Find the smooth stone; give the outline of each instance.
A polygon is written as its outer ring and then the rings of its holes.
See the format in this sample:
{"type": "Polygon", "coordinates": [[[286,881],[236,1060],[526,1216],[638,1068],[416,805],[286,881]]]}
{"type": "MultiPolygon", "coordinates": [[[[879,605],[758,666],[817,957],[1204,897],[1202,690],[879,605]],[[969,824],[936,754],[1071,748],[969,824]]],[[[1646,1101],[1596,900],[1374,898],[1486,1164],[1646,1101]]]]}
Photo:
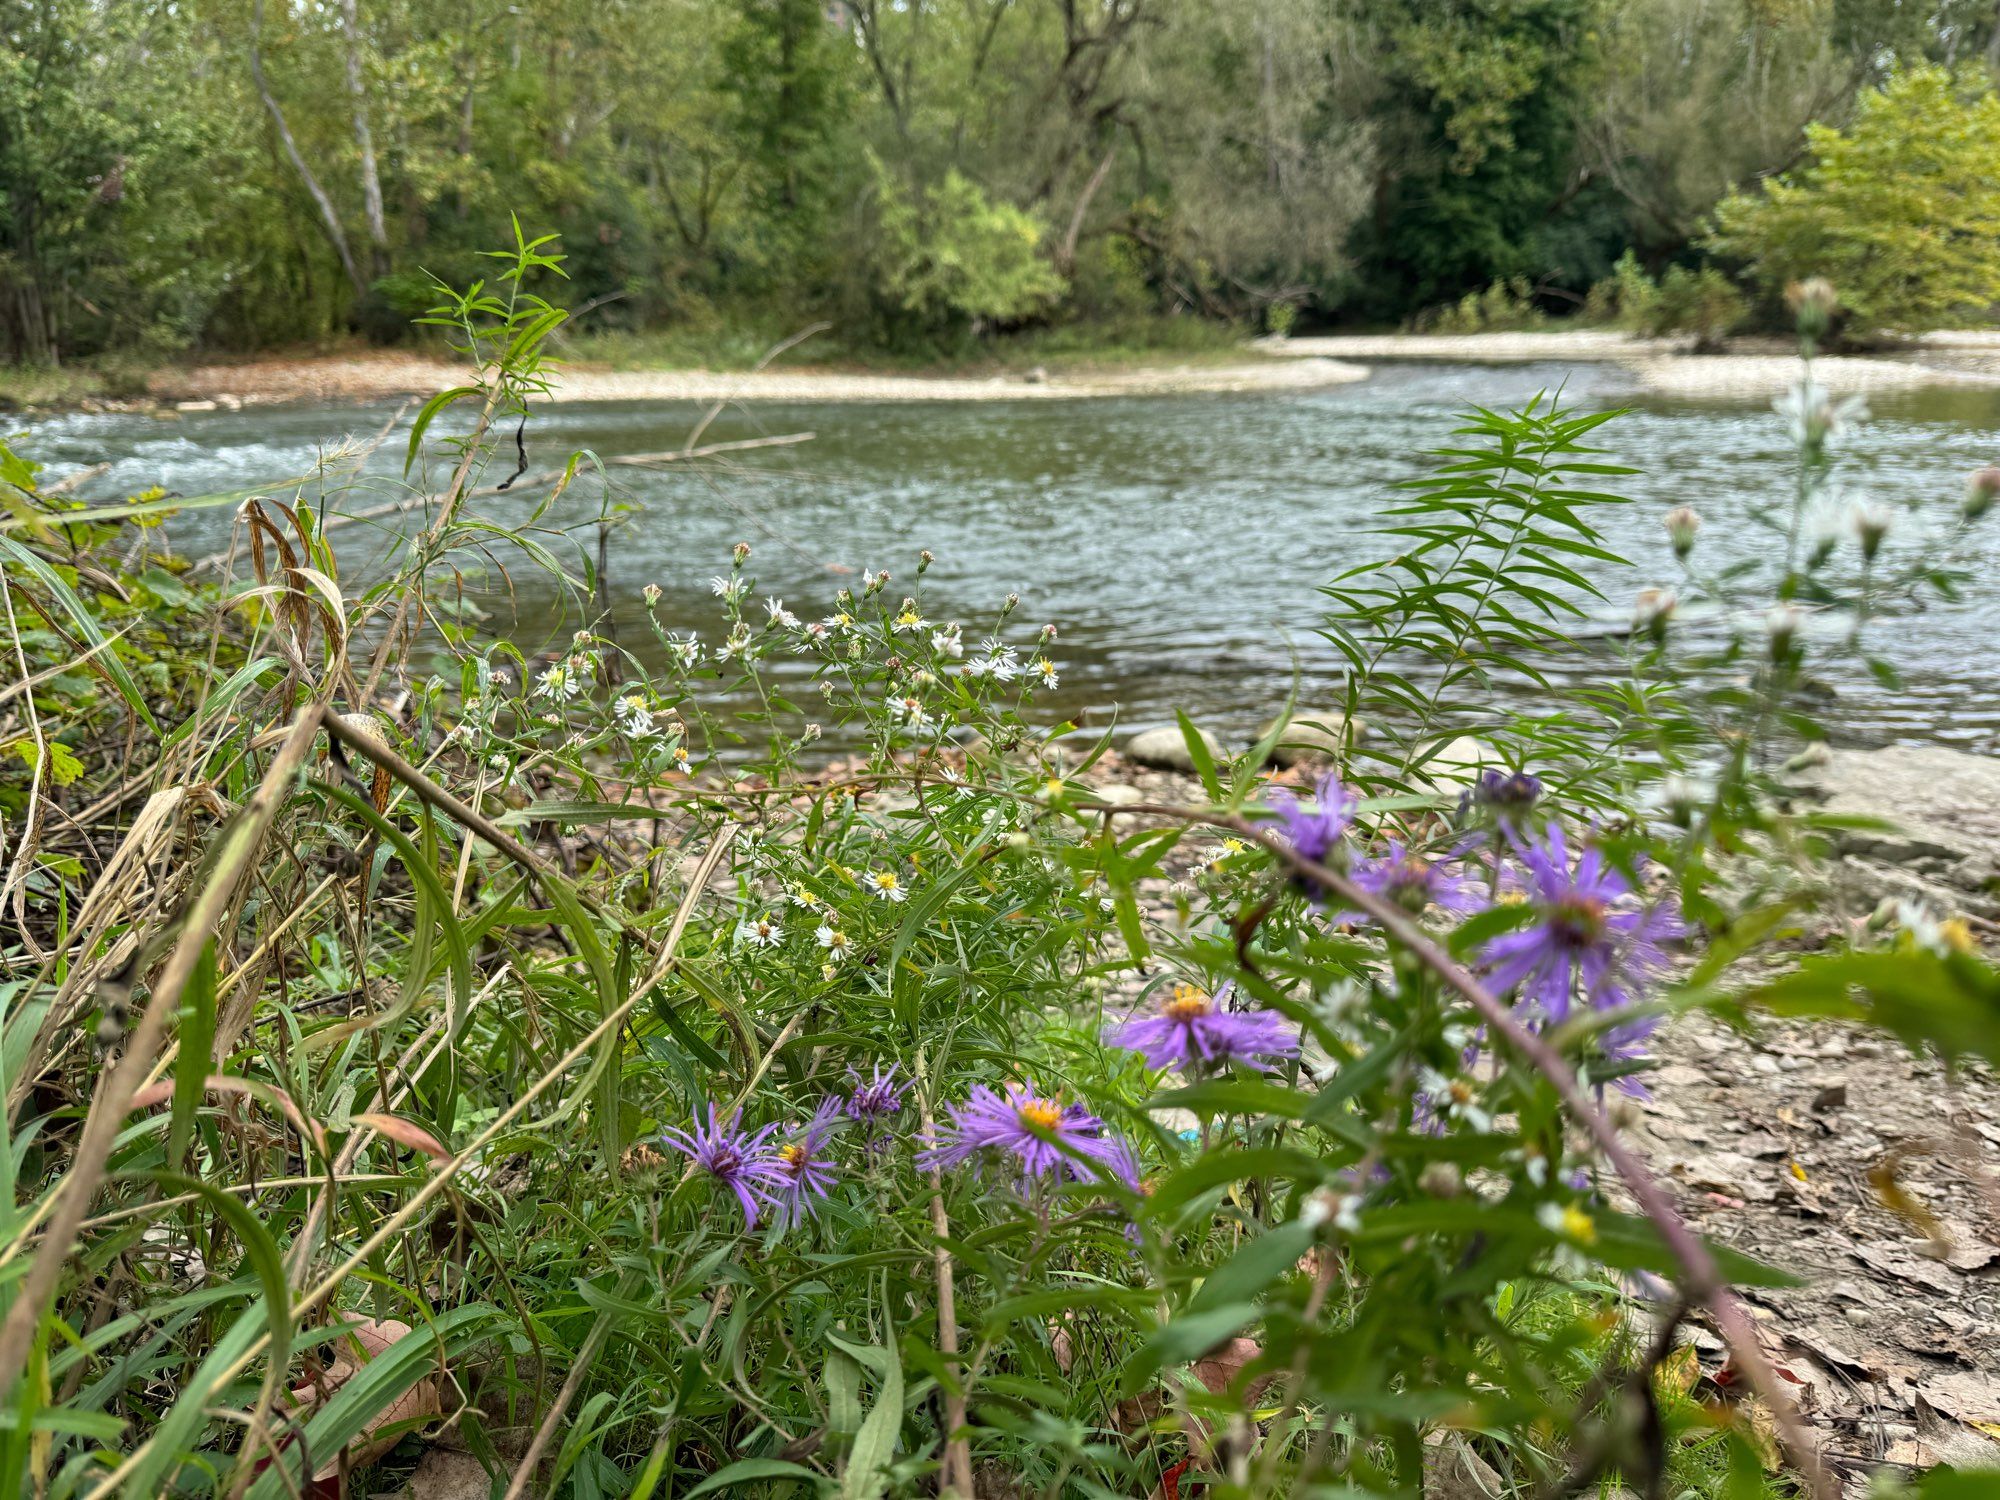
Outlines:
{"type": "MultiPolygon", "coordinates": [[[[1342,757],[1351,749],[1346,716],[1338,711],[1296,714],[1284,729],[1283,737],[1273,749],[1272,760],[1278,765],[1287,767],[1304,762],[1342,757]]],[[[1357,742],[1366,737],[1369,728],[1364,720],[1356,719],[1352,727],[1352,741],[1357,742]]],[[[1277,728],[1278,720],[1273,718],[1258,732],[1260,742],[1277,728]]]]}
{"type": "MultiPolygon", "coordinates": [[[[1177,725],[1158,727],[1140,731],[1126,741],[1121,753],[1127,760],[1153,768],[1189,772],[1194,771],[1194,762],[1181,729],[1177,725]]],[[[1211,757],[1219,763],[1227,756],[1220,741],[1206,730],[1201,730],[1201,738],[1211,757]]]]}
{"type": "Polygon", "coordinates": [[[1447,742],[1418,769],[1417,776],[1421,782],[1439,791],[1459,792],[1472,788],[1484,768],[1504,768],[1505,762],[1494,749],[1473,737],[1461,735],[1447,742]]]}

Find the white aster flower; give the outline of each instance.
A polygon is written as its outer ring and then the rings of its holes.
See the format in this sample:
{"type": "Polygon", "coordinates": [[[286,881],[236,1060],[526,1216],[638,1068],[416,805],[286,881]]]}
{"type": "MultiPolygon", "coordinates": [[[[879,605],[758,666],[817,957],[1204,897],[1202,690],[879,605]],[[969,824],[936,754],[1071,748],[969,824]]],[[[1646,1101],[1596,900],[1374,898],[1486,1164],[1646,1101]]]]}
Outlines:
{"type": "Polygon", "coordinates": [[[767,912],[744,922],[739,928],[739,935],[753,947],[768,948],[777,946],[782,940],[782,930],[776,918],[767,912]]]}
{"type": "Polygon", "coordinates": [[[868,872],[863,878],[863,883],[877,898],[900,904],[907,899],[908,892],[895,871],[881,870],[868,872]]]}
{"type": "Polygon", "coordinates": [[[617,704],[617,721],[620,729],[632,738],[640,739],[658,738],[661,732],[650,707],[642,696],[634,694],[622,697],[617,704]]]}
{"type": "Polygon", "coordinates": [[[582,684],[566,661],[550,665],[538,675],[536,695],[550,698],[560,702],[574,699],[582,690],[582,684]]]}
{"type": "Polygon", "coordinates": [[[1433,1069],[1426,1068],[1420,1071],[1419,1082],[1433,1113],[1439,1117],[1458,1121],[1477,1133],[1490,1133],[1493,1124],[1491,1115],[1480,1106],[1478,1092],[1470,1080],[1463,1078],[1449,1078],[1433,1069]]]}
{"type": "Polygon", "coordinates": [[[1774,402],[1774,410],[1784,418],[1793,441],[1801,447],[1815,452],[1840,439],[1851,425],[1867,418],[1868,410],[1864,396],[1852,395],[1837,400],[1823,387],[1808,377],[1796,383],[1774,402]]]}

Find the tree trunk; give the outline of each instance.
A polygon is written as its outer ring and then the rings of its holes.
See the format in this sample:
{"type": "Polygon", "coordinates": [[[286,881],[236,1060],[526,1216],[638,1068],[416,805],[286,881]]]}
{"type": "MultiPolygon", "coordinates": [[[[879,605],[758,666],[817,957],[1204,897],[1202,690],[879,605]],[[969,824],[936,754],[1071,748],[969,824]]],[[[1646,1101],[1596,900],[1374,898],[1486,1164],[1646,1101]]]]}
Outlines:
{"type": "Polygon", "coordinates": [[[358,299],[366,296],[367,283],[359,271],[333,203],[302,156],[280,106],[268,86],[262,66],[260,47],[262,0],[253,0],[249,55],[253,82],[273,122],[276,133],[288,159],[318,209],[323,226],[358,299]]]}
{"type": "Polygon", "coordinates": [[[1117,144],[1114,138],[1086,183],[1075,205],[1065,234],[1055,256],[1056,270],[1067,279],[1073,274],[1078,247],[1088,209],[1107,178],[1114,163],[1117,144]]]}
{"type": "Polygon", "coordinates": [[[376,278],[388,273],[390,260],[383,199],[369,119],[363,71],[357,0],[341,0],[342,27],[345,41],[346,82],[352,110],[354,134],[360,158],[360,173],[366,223],[370,241],[372,270],[376,278]]]}

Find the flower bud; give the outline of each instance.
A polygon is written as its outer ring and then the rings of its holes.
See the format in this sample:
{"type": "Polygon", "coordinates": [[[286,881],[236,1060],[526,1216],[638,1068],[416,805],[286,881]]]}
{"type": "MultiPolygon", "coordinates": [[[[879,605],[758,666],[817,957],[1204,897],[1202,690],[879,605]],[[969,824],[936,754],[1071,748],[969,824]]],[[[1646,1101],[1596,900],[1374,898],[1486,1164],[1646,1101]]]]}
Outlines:
{"type": "Polygon", "coordinates": [[[1872,562],[1891,527],[1893,520],[1892,514],[1884,507],[1858,504],[1852,510],[1851,520],[1865,562],[1872,562]]]}
{"type": "Polygon", "coordinates": [[[934,561],[934,554],[926,548],[919,553],[919,574],[923,574],[934,561]]]}
{"type": "Polygon", "coordinates": [[[1968,522],[1982,518],[2000,496],[2000,465],[1989,465],[1974,471],[1969,477],[1961,511],[1968,522]]]}
{"type": "Polygon", "coordinates": [[[1781,603],[1771,607],[1764,616],[1764,624],[1768,636],[1771,660],[1782,664],[1790,658],[1795,640],[1804,615],[1796,605],[1781,603]]]}
{"type": "Polygon", "coordinates": [[[1677,558],[1685,559],[1691,550],[1702,524],[1701,516],[1692,508],[1684,505],[1670,510],[1662,520],[1677,558]]]}
{"type": "Polygon", "coordinates": [[[1785,295],[1787,306],[1794,313],[1801,336],[1815,341],[1824,335],[1839,305],[1837,292],[1831,282],[1822,277],[1813,277],[1787,285],[1785,295]]]}
{"type": "Polygon", "coordinates": [[[1649,637],[1657,644],[1665,639],[1667,626],[1678,607],[1678,595],[1671,589],[1647,588],[1639,591],[1633,603],[1633,627],[1636,633],[1649,637]]]}
{"type": "Polygon", "coordinates": [[[751,545],[746,542],[739,542],[734,545],[733,552],[734,563],[739,566],[746,562],[751,556],[751,545]]]}
{"type": "Polygon", "coordinates": [[[656,606],[663,593],[661,586],[656,583],[648,583],[641,592],[648,607],[656,606]]]}

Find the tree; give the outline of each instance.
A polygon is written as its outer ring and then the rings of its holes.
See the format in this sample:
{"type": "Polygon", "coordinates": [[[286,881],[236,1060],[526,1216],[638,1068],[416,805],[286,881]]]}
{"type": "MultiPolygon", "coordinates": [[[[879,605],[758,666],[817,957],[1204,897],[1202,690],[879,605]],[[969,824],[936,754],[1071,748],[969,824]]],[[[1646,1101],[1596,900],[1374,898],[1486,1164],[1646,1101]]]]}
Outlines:
{"type": "Polygon", "coordinates": [[[1356,0],[1356,39],[1374,61],[1353,105],[1374,125],[1378,167],[1373,214],[1358,227],[1354,245],[1366,283],[1366,311],[1378,316],[1422,308],[1515,276],[1549,277],[1580,288],[1604,273],[1611,255],[1577,256],[1557,244],[1557,232],[1595,206],[1582,197],[1591,184],[1577,162],[1577,121],[1599,71],[1602,16],[1610,0],[1356,0]]]}
{"type": "Polygon", "coordinates": [[[1924,330],[1986,316],[2000,295],[2000,103],[1987,84],[1924,65],[1904,72],[1863,96],[1848,130],[1815,124],[1805,132],[1813,161],[1800,171],[1770,183],[1762,193],[1735,193],[1718,204],[1710,246],[1715,252],[1741,259],[1770,290],[1815,274],[1834,281],[1849,317],[1847,331],[1924,330]]]}

